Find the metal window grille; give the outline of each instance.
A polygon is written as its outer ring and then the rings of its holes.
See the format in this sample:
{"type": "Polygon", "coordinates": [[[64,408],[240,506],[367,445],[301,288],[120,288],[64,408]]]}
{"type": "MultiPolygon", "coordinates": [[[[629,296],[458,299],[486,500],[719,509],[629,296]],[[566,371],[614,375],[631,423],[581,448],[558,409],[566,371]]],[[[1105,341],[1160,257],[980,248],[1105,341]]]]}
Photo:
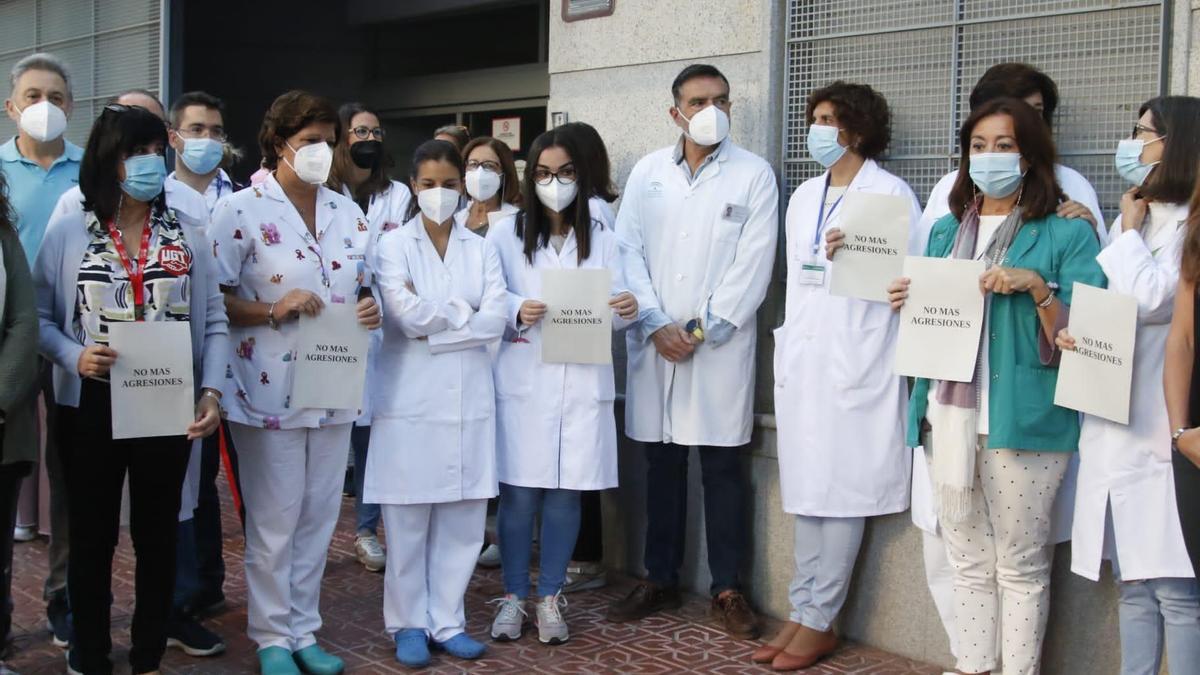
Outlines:
{"type": "MultiPolygon", "coordinates": [[[[74,96],[74,110],[65,137],[80,146],[85,143],[92,123],[109,96],[131,88],[143,88],[159,94],[161,85],[161,0],[0,0],[0,71],[4,79],[3,87],[8,91],[8,76],[15,62],[34,52],[51,52],[64,60],[70,71],[74,96]]],[[[6,140],[16,133],[16,125],[5,116],[0,118],[0,140],[6,140]]]]}
{"type": "Polygon", "coordinates": [[[1061,162],[1080,171],[1095,187],[1108,220],[1116,214],[1124,186],[1111,161],[1117,141],[1126,136],[1140,104],[1164,91],[1164,8],[1162,0],[867,0],[789,0],[785,82],[784,181],[789,194],[805,179],[821,174],[821,168],[807,157],[805,107],[808,93],[837,79],[867,83],[887,97],[893,116],[892,143],[884,162],[888,169],[905,179],[923,201],[937,180],[958,165],[957,130],[967,115],[969,94],[979,76],[990,66],[1005,61],[1025,61],[1046,72],[1058,84],[1060,101],[1053,125],[1061,162]]]}

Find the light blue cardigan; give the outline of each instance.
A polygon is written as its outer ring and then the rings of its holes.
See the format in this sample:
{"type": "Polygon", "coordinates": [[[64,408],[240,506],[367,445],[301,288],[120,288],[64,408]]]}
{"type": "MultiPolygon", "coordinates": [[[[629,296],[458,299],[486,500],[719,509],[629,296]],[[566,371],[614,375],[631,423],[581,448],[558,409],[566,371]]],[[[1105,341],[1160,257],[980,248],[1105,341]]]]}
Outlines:
{"type": "MultiPolygon", "coordinates": [[[[72,328],[76,309],[78,269],[90,240],[83,211],[78,209],[56,209],[48,224],[43,242],[36,259],[34,271],[40,330],[39,351],[54,363],[53,374],[55,398],[60,405],[79,406],[81,379],[76,366],[84,347],[75,336],[72,328]]],[[[194,376],[198,394],[201,387],[221,391],[229,349],[228,338],[228,323],[223,296],[217,284],[213,258],[207,254],[209,245],[203,230],[182,219],[184,234],[192,249],[190,315],[194,376]]]]}

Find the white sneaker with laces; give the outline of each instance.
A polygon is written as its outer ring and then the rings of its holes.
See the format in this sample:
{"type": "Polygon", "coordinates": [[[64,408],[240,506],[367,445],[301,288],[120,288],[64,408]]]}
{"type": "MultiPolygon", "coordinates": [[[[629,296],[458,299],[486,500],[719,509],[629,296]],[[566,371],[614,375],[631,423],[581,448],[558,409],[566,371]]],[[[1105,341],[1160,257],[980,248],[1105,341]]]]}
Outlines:
{"type": "Polygon", "coordinates": [[[37,538],[38,534],[33,526],[25,526],[19,525],[14,528],[14,542],[27,542],[32,541],[37,538]]]}
{"type": "Polygon", "coordinates": [[[513,594],[508,594],[503,597],[492,600],[488,604],[495,604],[499,606],[491,628],[491,636],[494,641],[510,641],[517,640],[522,636],[524,620],[527,616],[524,601],[513,594]]]}
{"type": "Polygon", "coordinates": [[[357,559],[368,571],[375,572],[383,570],[386,564],[386,554],[376,535],[357,535],[355,542],[355,548],[357,559]]]}
{"type": "Polygon", "coordinates": [[[541,643],[551,645],[559,645],[568,641],[570,632],[560,610],[567,608],[567,600],[560,593],[553,596],[545,596],[536,605],[536,623],[541,643]]]}

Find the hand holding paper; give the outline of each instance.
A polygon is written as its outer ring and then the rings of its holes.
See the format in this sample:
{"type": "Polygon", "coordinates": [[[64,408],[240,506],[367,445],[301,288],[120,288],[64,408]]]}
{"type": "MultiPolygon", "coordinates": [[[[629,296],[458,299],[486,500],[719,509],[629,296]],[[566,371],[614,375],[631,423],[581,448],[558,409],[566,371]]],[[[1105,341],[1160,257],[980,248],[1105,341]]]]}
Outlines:
{"type": "Polygon", "coordinates": [[[542,293],[546,308],[541,328],[542,358],[545,363],[570,363],[611,364],[612,310],[609,303],[613,273],[607,269],[543,269],[542,274],[542,293]]]}
{"type": "Polygon", "coordinates": [[[833,263],[829,291],[831,295],[881,302],[888,301],[886,290],[888,282],[901,274],[908,247],[911,214],[909,201],[903,196],[854,191],[847,193],[837,229],[832,229],[827,233],[826,244],[827,255],[833,263]]]}
{"type": "Polygon", "coordinates": [[[1137,303],[1134,297],[1077,283],[1073,287],[1071,312],[1068,328],[1055,338],[1062,351],[1054,404],[1128,425],[1133,372],[1133,361],[1137,321],[1137,303]]]}
{"type": "Polygon", "coordinates": [[[367,328],[359,322],[356,306],[347,304],[329,304],[315,317],[302,316],[300,323],[291,404],[295,408],[356,409],[362,405],[366,373],[366,359],[370,336],[367,328]]]}
{"type": "Polygon", "coordinates": [[[896,307],[896,295],[907,293],[900,301],[900,324],[895,355],[895,371],[898,375],[968,383],[973,377],[979,352],[984,313],[984,297],[978,287],[978,280],[984,269],[984,261],[919,257],[907,257],[904,261],[903,278],[912,281],[905,292],[903,284],[893,283],[889,296],[896,307]]]}
{"type": "Polygon", "coordinates": [[[113,439],[138,438],[185,435],[194,420],[194,396],[190,323],[183,321],[152,321],[148,322],[115,322],[109,325],[110,346],[122,356],[115,360],[109,372],[112,409],[113,439]]]}

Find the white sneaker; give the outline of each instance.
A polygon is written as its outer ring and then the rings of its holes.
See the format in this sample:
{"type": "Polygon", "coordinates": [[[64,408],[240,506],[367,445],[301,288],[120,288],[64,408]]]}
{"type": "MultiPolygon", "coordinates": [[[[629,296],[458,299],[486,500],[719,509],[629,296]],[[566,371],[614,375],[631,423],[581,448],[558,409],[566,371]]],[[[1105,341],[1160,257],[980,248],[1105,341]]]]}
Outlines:
{"type": "Polygon", "coordinates": [[[383,570],[386,564],[386,554],[376,535],[357,535],[355,542],[355,549],[358,561],[369,571],[376,572],[383,570]]]}
{"type": "Polygon", "coordinates": [[[500,547],[497,544],[491,543],[479,554],[477,565],[487,568],[495,568],[501,565],[500,547]]]}
{"type": "Polygon", "coordinates": [[[568,641],[569,633],[567,625],[561,613],[561,609],[565,609],[568,601],[559,593],[554,596],[543,597],[536,605],[536,623],[539,635],[539,641],[544,644],[553,645],[559,645],[568,641]]]}
{"type": "Polygon", "coordinates": [[[15,542],[28,542],[36,539],[37,533],[34,527],[30,526],[21,526],[19,525],[14,528],[13,538],[15,542]]]}
{"type": "Polygon", "coordinates": [[[510,641],[517,640],[522,636],[524,619],[528,616],[524,606],[525,602],[514,594],[508,594],[503,597],[490,601],[489,604],[495,604],[499,605],[490,633],[493,640],[500,641],[510,641]]]}

